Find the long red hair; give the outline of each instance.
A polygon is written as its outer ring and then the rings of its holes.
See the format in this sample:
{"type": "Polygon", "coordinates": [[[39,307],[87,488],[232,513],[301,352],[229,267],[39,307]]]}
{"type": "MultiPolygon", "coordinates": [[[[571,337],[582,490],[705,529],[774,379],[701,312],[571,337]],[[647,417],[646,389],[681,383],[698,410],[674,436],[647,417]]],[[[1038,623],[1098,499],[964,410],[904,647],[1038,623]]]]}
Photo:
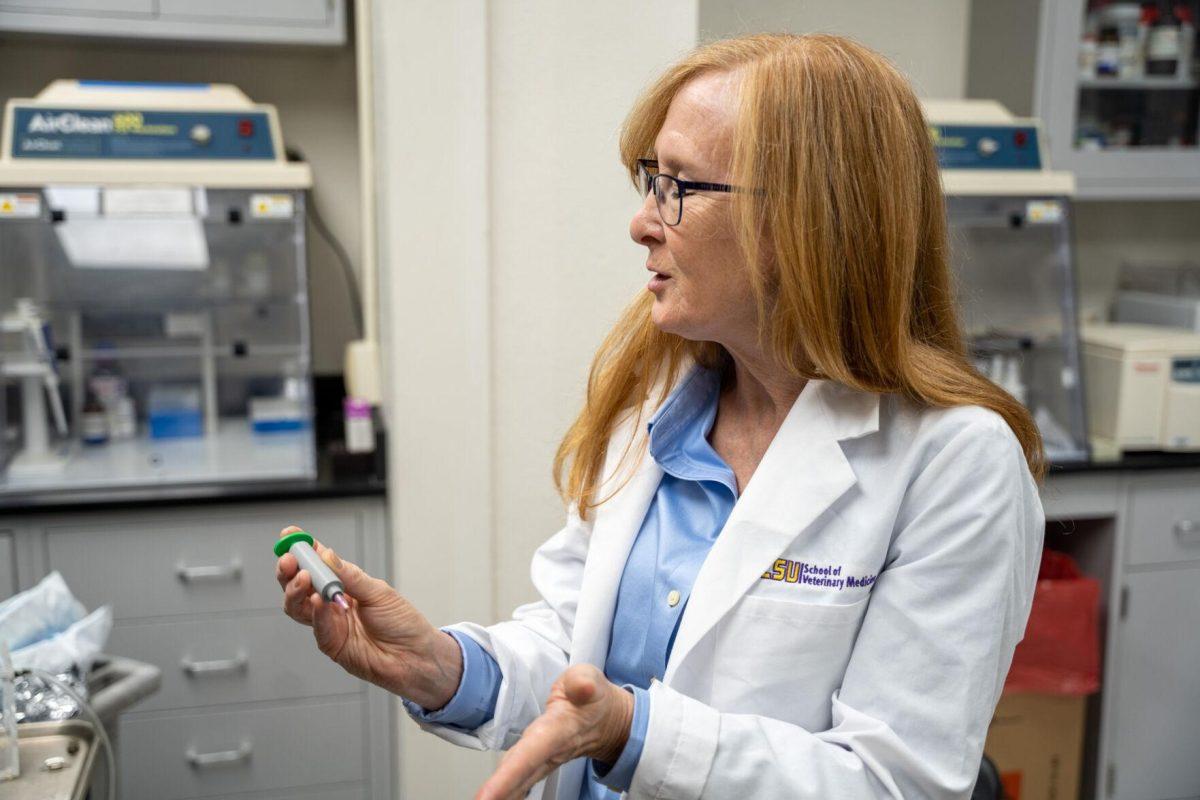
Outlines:
{"type": "MultiPolygon", "coordinates": [[[[759,309],[760,339],[782,366],[797,377],[827,379],[871,393],[894,393],[931,407],[977,405],[996,411],[1012,429],[1024,451],[1031,473],[1041,481],[1046,464],[1040,434],[1026,407],[975,371],[967,358],[957,314],[949,260],[946,213],[937,160],[920,105],[907,79],[885,57],[852,40],[831,35],[749,35],[703,45],[669,69],[643,93],[625,121],[620,143],[621,158],[633,179],[638,158],[654,157],[654,143],[673,97],[693,78],[711,72],[735,73],[741,84],[729,183],[763,190],[731,196],[735,227],[759,309]],[[770,253],[770,268],[763,267],[765,251],[770,253]]],[[[598,495],[608,442],[617,420],[630,408],[637,414],[657,382],[665,376],[660,404],[686,362],[716,366],[725,353],[713,342],[694,342],[660,331],[650,319],[653,296],[643,291],[625,311],[594,356],[583,409],[564,436],[554,460],[555,481],[561,495],[584,515],[608,498],[598,495]]]]}

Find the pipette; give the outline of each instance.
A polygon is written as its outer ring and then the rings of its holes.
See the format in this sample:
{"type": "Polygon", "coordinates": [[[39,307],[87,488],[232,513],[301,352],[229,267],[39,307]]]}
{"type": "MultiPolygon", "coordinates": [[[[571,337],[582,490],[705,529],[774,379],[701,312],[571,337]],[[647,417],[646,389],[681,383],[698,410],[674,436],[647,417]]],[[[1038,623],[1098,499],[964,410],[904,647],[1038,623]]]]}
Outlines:
{"type": "Polygon", "coordinates": [[[312,547],[313,539],[307,532],[300,530],[288,534],[279,539],[274,546],[274,552],[277,557],[289,552],[295,557],[300,569],[308,570],[314,590],[326,601],[335,603],[345,611],[349,611],[350,607],[345,594],[343,584],[337,576],[320,557],[312,547]]]}

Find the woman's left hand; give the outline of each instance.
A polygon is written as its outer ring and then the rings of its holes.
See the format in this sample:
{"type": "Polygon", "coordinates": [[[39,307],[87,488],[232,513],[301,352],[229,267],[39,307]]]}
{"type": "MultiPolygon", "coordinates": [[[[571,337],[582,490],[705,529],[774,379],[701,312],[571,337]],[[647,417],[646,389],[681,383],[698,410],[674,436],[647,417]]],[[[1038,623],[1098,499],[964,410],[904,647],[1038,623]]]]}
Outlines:
{"type": "Polygon", "coordinates": [[[601,671],[592,665],[580,664],[568,668],[556,681],[552,687],[545,712],[526,728],[520,740],[505,755],[494,773],[476,795],[476,800],[504,800],[524,798],[529,789],[558,767],[578,757],[586,756],[610,765],[617,760],[628,738],[633,715],[634,698],[631,693],[610,682],[601,671]]]}

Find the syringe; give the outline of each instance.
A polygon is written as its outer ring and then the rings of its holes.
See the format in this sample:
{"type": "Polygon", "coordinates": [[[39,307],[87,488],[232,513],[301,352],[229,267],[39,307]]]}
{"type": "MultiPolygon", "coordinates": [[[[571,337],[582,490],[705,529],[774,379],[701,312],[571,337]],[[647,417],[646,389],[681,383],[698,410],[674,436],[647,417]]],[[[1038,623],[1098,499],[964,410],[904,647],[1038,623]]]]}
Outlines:
{"type": "Polygon", "coordinates": [[[343,584],[337,576],[320,557],[312,547],[313,537],[302,529],[288,534],[279,539],[274,546],[274,553],[278,557],[290,552],[296,559],[300,569],[307,570],[310,576],[313,588],[326,601],[336,603],[345,611],[349,611],[350,607],[345,595],[343,584]]]}

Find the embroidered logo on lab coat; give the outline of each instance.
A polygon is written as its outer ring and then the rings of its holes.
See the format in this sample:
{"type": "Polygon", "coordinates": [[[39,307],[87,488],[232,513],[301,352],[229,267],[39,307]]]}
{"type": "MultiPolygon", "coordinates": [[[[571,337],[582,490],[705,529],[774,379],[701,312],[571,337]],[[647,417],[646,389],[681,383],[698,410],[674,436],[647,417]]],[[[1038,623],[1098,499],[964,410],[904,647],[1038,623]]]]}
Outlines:
{"type": "Polygon", "coordinates": [[[835,589],[840,591],[847,588],[870,587],[876,580],[876,574],[853,575],[844,573],[843,565],[822,565],[782,558],[778,558],[773,562],[772,567],[763,573],[761,578],[765,580],[835,589]]]}

